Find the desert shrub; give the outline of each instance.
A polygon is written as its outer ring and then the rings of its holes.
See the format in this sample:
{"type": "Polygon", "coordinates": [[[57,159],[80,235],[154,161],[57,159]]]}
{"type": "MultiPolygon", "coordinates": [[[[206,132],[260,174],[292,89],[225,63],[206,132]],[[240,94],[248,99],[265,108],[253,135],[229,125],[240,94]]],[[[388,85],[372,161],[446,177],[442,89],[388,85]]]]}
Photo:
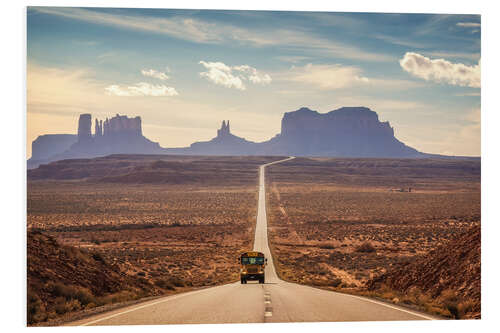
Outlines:
{"type": "Polygon", "coordinates": [[[55,304],[54,308],[57,314],[61,315],[62,314],[78,310],[82,307],[79,301],[75,299],[67,300],[66,300],[62,297],[58,297],[55,302],[55,304]]]}
{"type": "Polygon", "coordinates": [[[44,305],[39,297],[32,290],[28,290],[27,305],[27,320],[28,324],[33,324],[38,322],[45,321],[47,318],[46,310],[44,305]]]}
{"type": "Polygon", "coordinates": [[[72,285],[66,285],[62,283],[58,282],[47,282],[46,288],[54,297],[58,297],[63,298],[67,301],[75,300],[79,302],[79,304],[84,305],[91,303],[96,301],[95,297],[89,290],[85,288],[72,285]]]}
{"type": "Polygon", "coordinates": [[[53,282],[51,281],[47,283],[46,287],[49,293],[50,293],[55,297],[61,297],[67,299],[74,298],[78,290],[74,287],[69,285],[66,285],[60,282],[53,282]]]}
{"type": "Polygon", "coordinates": [[[95,296],[88,290],[84,288],[79,288],[75,295],[75,298],[83,305],[87,305],[96,301],[95,296]]]}
{"type": "Polygon", "coordinates": [[[75,247],[65,245],[61,247],[68,257],[78,259],[82,261],[86,261],[87,259],[83,252],[79,249],[75,247]]]}
{"type": "Polygon", "coordinates": [[[96,252],[92,254],[92,258],[97,261],[99,261],[105,263],[106,263],[104,258],[102,254],[98,252],[96,252]]]}
{"type": "Polygon", "coordinates": [[[473,311],[474,307],[477,304],[473,301],[471,300],[467,300],[469,301],[466,301],[459,303],[457,308],[458,312],[460,318],[465,318],[465,317],[469,312],[473,311]]]}
{"type": "Polygon", "coordinates": [[[97,301],[96,305],[100,306],[105,304],[125,302],[127,301],[136,300],[142,297],[146,296],[146,292],[127,290],[122,290],[122,291],[104,296],[98,298],[97,301]]]}
{"type": "Polygon", "coordinates": [[[442,302],[445,307],[449,312],[453,318],[458,319],[460,318],[459,306],[458,303],[458,298],[455,292],[451,290],[447,289],[447,290],[442,291],[440,296],[442,300],[442,302]]]}
{"type": "Polygon", "coordinates": [[[155,281],[155,285],[163,289],[170,290],[175,290],[175,288],[174,286],[169,280],[165,279],[160,279],[155,281]]]}
{"type": "MultiPolygon", "coordinates": [[[[176,287],[183,287],[185,286],[185,282],[183,280],[176,276],[172,276],[174,277],[170,277],[169,281],[176,287]]],[[[212,277],[208,277],[207,280],[209,283],[212,279],[212,277]]]]}
{"type": "Polygon", "coordinates": [[[342,279],[340,278],[336,278],[332,280],[330,284],[331,286],[336,287],[340,286],[342,283],[342,279]]]}
{"type": "Polygon", "coordinates": [[[355,248],[356,253],[357,252],[368,253],[372,253],[376,251],[375,247],[369,242],[365,242],[355,248]]]}

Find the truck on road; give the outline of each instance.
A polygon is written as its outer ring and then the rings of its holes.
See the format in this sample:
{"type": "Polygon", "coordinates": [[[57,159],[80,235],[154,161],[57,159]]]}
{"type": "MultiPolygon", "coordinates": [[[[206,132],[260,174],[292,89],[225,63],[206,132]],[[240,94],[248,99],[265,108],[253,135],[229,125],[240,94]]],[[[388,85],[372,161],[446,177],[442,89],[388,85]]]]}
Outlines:
{"type": "Polygon", "coordinates": [[[239,259],[240,263],[240,279],[242,284],[246,284],[248,280],[258,280],[261,284],[265,283],[265,267],[267,264],[267,260],[262,252],[253,251],[249,251],[241,254],[239,259]]]}

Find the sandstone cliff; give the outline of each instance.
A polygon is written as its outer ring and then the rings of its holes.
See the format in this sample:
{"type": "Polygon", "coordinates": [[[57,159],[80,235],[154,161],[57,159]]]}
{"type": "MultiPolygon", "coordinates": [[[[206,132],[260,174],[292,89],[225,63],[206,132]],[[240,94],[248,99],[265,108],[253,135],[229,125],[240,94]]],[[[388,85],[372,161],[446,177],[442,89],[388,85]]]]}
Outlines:
{"type": "Polygon", "coordinates": [[[50,161],[51,157],[55,155],[60,154],[67,150],[78,140],[77,135],[71,134],[47,134],[38,136],[32,143],[32,154],[31,158],[27,161],[27,165],[28,169],[36,167],[41,163],[45,163],[50,161]]]}
{"type": "Polygon", "coordinates": [[[268,141],[257,143],[251,142],[230,133],[229,122],[223,121],[221,128],[217,132],[217,136],[210,141],[193,143],[189,148],[166,149],[167,153],[184,154],[217,155],[283,155],[306,156],[347,157],[402,157],[411,158],[427,156],[407,146],[395,138],[393,129],[388,122],[380,122],[377,113],[365,107],[346,107],[323,114],[304,107],[298,110],[285,113],[282,119],[281,133],[268,141]]]}
{"type": "MultiPolygon", "coordinates": [[[[143,137],[141,117],[130,118],[123,115],[117,115],[104,121],[95,119],[94,134],[91,133],[92,118],[90,114],[81,114],[78,124],[78,141],[62,152],[60,146],[54,145],[51,155],[48,148],[44,148],[46,158],[43,162],[74,158],[89,158],[115,154],[175,154],[198,155],[276,155],[342,157],[414,158],[431,156],[436,158],[440,156],[421,153],[398,140],[394,134],[394,130],[388,122],[380,122],[377,113],[365,107],[345,107],[325,113],[319,113],[304,107],[294,111],[285,113],[282,119],[281,132],[268,141],[257,143],[246,140],[231,133],[229,121],[224,121],[213,140],[192,143],[189,147],[166,149],[143,137]]],[[[31,163],[30,167],[36,167],[39,163],[31,163]]]]}
{"type": "Polygon", "coordinates": [[[328,156],[351,157],[422,157],[421,153],[414,149],[405,145],[395,138],[393,129],[388,122],[380,122],[377,113],[365,107],[345,107],[322,114],[304,107],[296,111],[285,113],[282,120],[281,133],[266,143],[264,150],[270,153],[280,152],[282,154],[304,156],[328,156]]]}
{"type": "Polygon", "coordinates": [[[126,116],[117,114],[116,116],[104,121],[95,119],[95,131],[93,135],[91,131],[92,123],[92,116],[89,114],[81,114],[78,123],[77,135],[70,135],[73,140],[67,138],[59,135],[48,140],[42,136],[33,142],[33,156],[28,162],[28,170],[37,167],[42,163],[65,159],[84,158],[89,158],[103,156],[113,154],[161,154],[165,153],[164,149],[160,147],[158,143],[153,142],[146,138],[142,134],[142,125],[140,117],[130,118],[126,116]],[[39,157],[43,154],[43,158],[39,157]]]}

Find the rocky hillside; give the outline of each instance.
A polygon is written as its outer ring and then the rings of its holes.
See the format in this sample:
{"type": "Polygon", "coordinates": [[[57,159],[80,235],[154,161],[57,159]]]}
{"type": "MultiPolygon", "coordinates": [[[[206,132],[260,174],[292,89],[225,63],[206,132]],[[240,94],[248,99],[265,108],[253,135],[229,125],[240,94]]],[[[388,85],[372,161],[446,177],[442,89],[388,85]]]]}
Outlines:
{"type": "Polygon", "coordinates": [[[472,227],[457,238],[437,248],[426,255],[419,257],[414,261],[391,271],[368,282],[368,289],[375,290],[388,287],[404,294],[408,294],[416,291],[429,296],[444,305],[453,317],[457,318],[474,319],[480,318],[481,314],[481,229],[479,225],[472,227]]]}
{"type": "Polygon", "coordinates": [[[28,181],[47,180],[74,180],[83,179],[92,182],[143,184],[210,184],[214,185],[221,184],[229,185],[234,184],[255,184],[259,165],[284,158],[270,156],[266,157],[232,156],[185,156],[163,155],[110,155],[91,159],[70,159],[57,161],[40,165],[37,169],[28,170],[28,181]]]}
{"type": "Polygon", "coordinates": [[[73,247],[61,245],[52,237],[38,232],[28,232],[27,239],[27,320],[30,325],[59,317],[67,313],[87,309],[106,304],[136,299],[141,297],[161,294],[159,290],[142,277],[129,276],[123,273],[115,266],[109,264],[97,253],[92,253],[73,247]]]}

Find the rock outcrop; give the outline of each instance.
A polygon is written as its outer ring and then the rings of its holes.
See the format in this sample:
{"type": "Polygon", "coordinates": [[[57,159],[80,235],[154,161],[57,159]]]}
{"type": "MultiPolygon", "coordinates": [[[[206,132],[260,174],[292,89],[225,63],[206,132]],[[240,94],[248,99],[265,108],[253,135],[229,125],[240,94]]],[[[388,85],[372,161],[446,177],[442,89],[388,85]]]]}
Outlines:
{"type": "Polygon", "coordinates": [[[78,127],[78,141],[81,142],[89,142],[92,136],[91,133],[91,115],[89,114],[81,114],[79,118],[78,127]]]}
{"type": "Polygon", "coordinates": [[[282,122],[280,134],[266,143],[265,150],[270,153],[279,153],[288,155],[309,156],[367,157],[422,157],[421,153],[414,149],[405,145],[395,138],[393,129],[388,122],[380,122],[377,113],[365,107],[345,107],[322,114],[304,107],[296,111],[285,113],[282,122]]]}
{"type": "Polygon", "coordinates": [[[27,161],[27,165],[28,169],[30,169],[37,166],[41,163],[47,163],[52,156],[60,154],[69,149],[78,139],[77,135],[71,134],[45,134],[37,137],[32,143],[32,154],[31,158],[27,161]]]}
{"type": "Polygon", "coordinates": [[[130,118],[126,116],[120,116],[118,113],[116,116],[110,119],[106,118],[103,125],[103,136],[142,136],[142,130],[141,119],[140,117],[130,118]]]}
{"type": "Polygon", "coordinates": [[[215,138],[206,142],[197,142],[186,148],[167,149],[167,153],[186,154],[215,155],[282,155],[340,157],[404,157],[411,158],[427,156],[407,146],[395,138],[393,129],[388,122],[380,122],[377,113],[365,107],[346,107],[323,114],[304,107],[298,110],[285,113],[282,119],[281,132],[270,140],[258,143],[251,142],[230,133],[229,121],[224,121],[215,138]]]}
{"type": "MultiPolygon", "coordinates": [[[[129,118],[126,116],[117,115],[104,121],[95,119],[95,131],[93,136],[91,132],[92,116],[89,114],[83,114],[79,116],[77,136],[71,136],[77,138],[68,145],[56,144],[53,143],[44,145],[44,159],[37,160],[35,154],[28,162],[28,169],[34,168],[43,163],[64,159],[85,158],[89,158],[103,156],[113,154],[162,154],[166,151],[158,145],[160,144],[151,141],[142,135],[141,117],[129,118]]],[[[38,141],[38,137],[33,144],[38,141]]]]}
{"type": "Polygon", "coordinates": [[[177,149],[167,149],[167,152],[172,153],[188,154],[207,155],[254,155],[257,153],[256,148],[257,148],[256,144],[245,139],[234,135],[230,131],[229,120],[222,122],[221,128],[217,130],[217,136],[210,141],[193,143],[190,147],[177,149]]]}
{"type": "Polygon", "coordinates": [[[230,135],[230,128],[229,121],[228,119],[227,124],[223,119],[221,127],[218,131],[217,129],[217,137],[221,137],[230,135]]]}
{"type": "MultiPolygon", "coordinates": [[[[424,154],[404,144],[395,137],[394,130],[388,122],[380,122],[377,113],[365,107],[345,107],[325,113],[319,113],[304,107],[294,111],[285,113],[282,119],[281,132],[268,141],[257,143],[246,140],[231,133],[229,121],[223,120],[221,128],[217,130],[217,136],[208,141],[194,143],[185,148],[164,148],[142,136],[141,117],[129,118],[120,114],[104,121],[95,119],[94,136],[91,132],[91,114],[84,114],[80,116],[78,130],[78,141],[62,152],[56,148],[44,162],[70,158],[89,158],[115,154],[175,154],[198,155],[279,155],[340,157],[366,157],[399,158],[442,157],[437,155],[424,154]]],[[[40,163],[28,163],[29,167],[35,167],[40,163]]]]}

